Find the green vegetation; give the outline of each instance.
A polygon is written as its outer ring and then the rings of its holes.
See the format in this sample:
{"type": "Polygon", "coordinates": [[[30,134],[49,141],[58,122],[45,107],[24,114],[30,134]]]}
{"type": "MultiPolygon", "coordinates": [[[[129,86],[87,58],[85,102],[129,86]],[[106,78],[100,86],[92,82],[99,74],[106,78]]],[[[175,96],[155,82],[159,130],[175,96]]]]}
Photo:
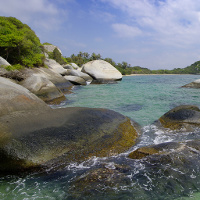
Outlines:
{"type": "Polygon", "coordinates": [[[29,26],[23,23],[17,19],[13,17],[0,17],[0,55],[5,59],[12,65],[19,64],[26,67],[30,67],[39,66],[43,65],[44,56],[42,53],[41,44],[39,39],[29,26]]]}
{"type": "Polygon", "coordinates": [[[138,66],[132,66],[126,62],[123,61],[122,63],[117,63],[110,58],[105,58],[104,60],[100,54],[98,54],[92,53],[91,57],[88,53],[84,52],[79,52],[77,55],[73,54],[69,57],[66,57],[64,58],[67,63],[73,62],[80,66],[89,61],[101,59],[106,61],[112,65],[120,71],[123,75],[136,74],[200,74],[200,61],[198,61],[189,66],[185,68],[176,68],[172,70],[160,69],[162,70],[152,70],[138,66]]]}
{"type": "Polygon", "coordinates": [[[60,52],[56,47],[53,51],[54,52],[48,52],[49,58],[52,59],[53,59],[57,62],[62,65],[67,63],[64,58],[63,58],[61,53],[60,52]]]}

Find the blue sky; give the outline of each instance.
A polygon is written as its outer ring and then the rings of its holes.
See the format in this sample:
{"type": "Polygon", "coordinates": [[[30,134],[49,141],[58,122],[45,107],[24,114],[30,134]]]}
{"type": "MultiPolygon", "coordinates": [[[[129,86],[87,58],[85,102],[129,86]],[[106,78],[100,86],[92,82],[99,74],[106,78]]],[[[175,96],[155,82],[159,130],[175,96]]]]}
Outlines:
{"type": "Polygon", "coordinates": [[[36,33],[42,42],[48,42],[58,46],[61,50],[64,56],[69,56],[74,53],[75,55],[80,51],[84,52],[101,54],[103,58],[110,57],[116,62],[126,61],[133,66],[137,66],[146,67],[150,69],[165,69],[182,68],[200,60],[200,0],[0,0],[0,16],[12,16],[18,18],[24,23],[28,24],[36,33]]]}

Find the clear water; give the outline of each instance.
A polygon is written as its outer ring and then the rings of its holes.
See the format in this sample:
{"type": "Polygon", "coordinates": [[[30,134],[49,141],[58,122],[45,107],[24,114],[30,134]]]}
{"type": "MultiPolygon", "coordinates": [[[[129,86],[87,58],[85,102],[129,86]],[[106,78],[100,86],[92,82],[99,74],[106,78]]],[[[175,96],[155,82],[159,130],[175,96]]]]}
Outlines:
{"type": "MultiPolygon", "coordinates": [[[[0,178],[0,199],[11,200],[21,200],[50,199],[54,200],[75,199],[145,199],[175,199],[179,200],[192,199],[200,199],[200,172],[199,168],[200,164],[200,159],[196,158],[195,164],[189,165],[187,169],[173,167],[169,165],[161,166],[145,162],[138,160],[134,161],[126,158],[127,152],[116,157],[106,158],[93,158],[80,164],[72,163],[63,170],[54,172],[38,173],[21,176],[16,176],[12,175],[0,178]],[[126,181],[124,182],[114,178],[112,186],[108,186],[107,183],[100,183],[89,191],[92,193],[86,194],[78,188],[74,188],[76,178],[81,176],[84,177],[85,173],[92,169],[97,169],[103,166],[107,169],[114,170],[114,173],[118,173],[117,168],[118,165],[128,167],[122,171],[123,176],[126,181]]],[[[199,78],[199,76],[191,75],[156,75],[154,76],[133,76],[123,77],[123,80],[117,84],[97,85],[92,85],[81,87],[75,86],[72,94],[67,95],[67,101],[58,106],[54,106],[54,108],[79,106],[84,107],[98,107],[111,109],[123,114],[133,119],[143,126],[143,134],[138,144],[129,150],[130,151],[142,146],[170,141],[183,141],[193,139],[200,139],[200,134],[199,130],[183,134],[173,134],[164,132],[151,124],[166,112],[178,105],[189,104],[200,106],[200,93],[198,89],[192,89],[182,88],[180,87],[199,78]]],[[[86,186],[91,188],[91,185],[86,186]]]]}

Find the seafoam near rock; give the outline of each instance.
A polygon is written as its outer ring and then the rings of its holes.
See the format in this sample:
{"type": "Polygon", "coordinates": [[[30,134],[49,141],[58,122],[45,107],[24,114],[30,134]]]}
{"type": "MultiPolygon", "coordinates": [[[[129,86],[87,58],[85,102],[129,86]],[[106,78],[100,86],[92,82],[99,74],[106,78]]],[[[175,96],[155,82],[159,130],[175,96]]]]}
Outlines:
{"type": "Polygon", "coordinates": [[[91,61],[83,65],[82,69],[82,73],[83,72],[88,74],[96,80],[121,80],[122,78],[122,74],[114,67],[109,63],[103,60],[93,60],[95,61],[91,61]]]}

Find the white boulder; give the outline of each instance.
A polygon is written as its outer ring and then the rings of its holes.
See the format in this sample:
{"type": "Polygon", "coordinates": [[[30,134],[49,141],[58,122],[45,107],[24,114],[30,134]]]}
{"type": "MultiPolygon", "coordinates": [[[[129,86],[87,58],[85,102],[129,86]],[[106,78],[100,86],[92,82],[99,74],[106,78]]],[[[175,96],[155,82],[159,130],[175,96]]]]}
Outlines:
{"type": "Polygon", "coordinates": [[[93,60],[95,61],[91,61],[83,65],[82,69],[81,71],[88,74],[96,80],[103,81],[117,81],[122,79],[122,74],[114,67],[109,63],[103,60],[93,60]]]}
{"type": "Polygon", "coordinates": [[[5,59],[0,56],[0,66],[3,66],[1,65],[6,66],[10,66],[10,65],[5,59]]]}
{"type": "Polygon", "coordinates": [[[44,62],[44,64],[48,66],[48,68],[54,72],[59,74],[64,75],[67,73],[67,70],[63,68],[60,64],[55,61],[56,60],[46,58],[44,62]]]}
{"type": "Polygon", "coordinates": [[[59,102],[65,99],[65,97],[63,94],[51,81],[46,78],[42,77],[38,74],[33,74],[33,75],[29,77],[23,81],[21,83],[22,86],[26,88],[30,91],[36,95],[44,101],[46,102],[55,101],[55,100],[59,102]]]}

